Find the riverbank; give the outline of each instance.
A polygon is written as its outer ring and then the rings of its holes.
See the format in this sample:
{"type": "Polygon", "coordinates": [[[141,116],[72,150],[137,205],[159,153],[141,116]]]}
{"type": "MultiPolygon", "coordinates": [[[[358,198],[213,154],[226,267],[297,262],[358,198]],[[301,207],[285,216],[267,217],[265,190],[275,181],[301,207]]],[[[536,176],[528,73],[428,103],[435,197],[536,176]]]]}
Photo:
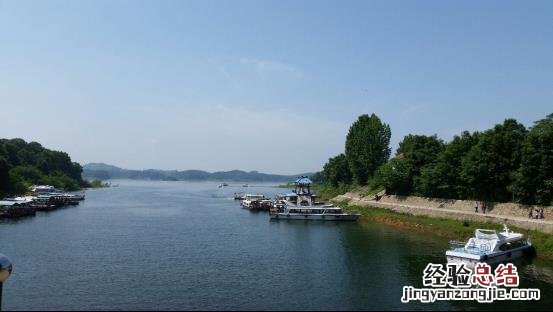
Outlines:
{"type": "Polygon", "coordinates": [[[346,201],[350,204],[360,206],[369,206],[383,208],[412,215],[421,215],[433,217],[481,222],[488,222],[508,225],[530,230],[553,234],[553,221],[550,219],[553,207],[547,206],[531,206],[512,203],[502,203],[486,202],[487,210],[484,212],[480,209],[476,212],[474,208],[475,201],[406,196],[388,195],[380,194],[377,199],[375,195],[367,195],[357,192],[350,192],[337,196],[333,199],[339,202],[346,201]],[[528,218],[529,211],[532,211],[535,217],[538,211],[544,211],[544,219],[528,218]]]}
{"type": "MultiPolygon", "coordinates": [[[[333,199],[333,202],[348,211],[355,211],[361,213],[360,222],[376,222],[416,231],[421,232],[431,233],[435,235],[453,240],[465,241],[474,234],[474,230],[478,228],[501,230],[503,226],[497,222],[468,220],[461,220],[441,217],[422,215],[417,215],[407,212],[401,212],[392,210],[388,208],[377,207],[368,205],[356,205],[356,204],[344,199],[343,195],[333,199]]],[[[545,260],[553,260],[553,235],[546,233],[514,226],[510,226],[511,229],[517,232],[523,233],[526,237],[530,237],[537,252],[537,258],[545,260]]]]}

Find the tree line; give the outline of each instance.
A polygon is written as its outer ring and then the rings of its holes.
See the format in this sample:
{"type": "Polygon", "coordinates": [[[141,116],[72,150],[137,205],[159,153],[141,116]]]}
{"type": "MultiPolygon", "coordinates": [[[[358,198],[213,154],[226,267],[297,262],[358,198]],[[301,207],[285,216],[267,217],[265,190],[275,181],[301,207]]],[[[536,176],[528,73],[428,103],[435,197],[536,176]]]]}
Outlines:
{"type": "Polygon", "coordinates": [[[81,187],[88,186],[88,182],[84,181],[81,176],[82,168],[78,163],[72,161],[66,152],[54,151],[45,148],[36,142],[32,142],[28,143],[21,139],[0,139],[0,196],[23,194],[34,184],[43,184],[50,185],[67,190],[75,190],[81,187]]]}
{"type": "Polygon", "coordinates": [[[391,159],[389,143],[391,135],[390,127],[373,114],[369,116],[365,114],[352,124],[346,137],[345,152],[329,159],[321,172],[316,174],[314,178],[333,188],[359,186],[368,186],[372,189],[384,189],[389,194],[458,199],[473,199],[503,202],[513,201],[528,204],[553,205],[553,113],[536,122],[528,128],[513,119],[508,119],[490,129],[480,132],[465,131],[446,142],[436,136],[416,135],[411,134],[404,137],[395,154],[391,159]]]}

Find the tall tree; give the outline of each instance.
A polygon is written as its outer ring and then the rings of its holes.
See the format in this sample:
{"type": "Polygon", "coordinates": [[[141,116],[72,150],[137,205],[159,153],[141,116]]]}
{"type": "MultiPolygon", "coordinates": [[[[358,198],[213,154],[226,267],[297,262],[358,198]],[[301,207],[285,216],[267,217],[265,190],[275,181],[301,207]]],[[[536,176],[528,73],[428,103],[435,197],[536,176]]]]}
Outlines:
{"type": "Polygon", "coordinates": [[[324,165],[323,174],[325,182],[330,185],[336,187],[340,184],[350,184],[352,181],[352,175],[349,169],[348,163],[346,158],[344,154],[339,155],[329,159],[327,163],[324,165]]]}
{"type": "Polygon", "coordinates": [[[376,186],[385,188],[387,194],[404,195],[411,195],[411,177],[410,177],[412,170],[410,162],[402,157],[396,157],[377,169],[373,182],[376,186]]]}
{"type": "Polygon", "coordinates": [[[368,179],[373,175],[377,168],[383,164],[389,159],[391,151],[389,145],[391,134],[390,126],[384,123],[374,114],[370,115],[365,114],[358,117],[358,120],[352,124],[346,138],[345,155],[354,180],[358,185],[365,185],[368,179]]]}
{"type": "Polygon", "coordinates": [[[521,156],[521,164],[516,176],[516,180],[514,190],[518,200],[527,204],[534,204],[549,205],[553,204],[553,114],[550,114],[544,119],[537,121],[528,133],[522,145],[521,156]]]}
{"type": "Polygon", "coordinates": [[[420,172],[420,176],[415,177],[414,184],[415,193],[419,195],[430,197],[453,198],[465,199],[470,195],[466,183],[460,176],[462,159],[478,141],[479,132],[472,133],[465,131],[459,136],[455,136],[452,141],[445,145],[445,149],[438,154],[435,162],[423,167],[420,172]]]}
{"type": "Polygon", "coordinates": [[[461,177],[464,179],[468,186],[471,197],[478,199],[483,199],[493,201],[508,201],[512,200],[514,188],[515,173],[518,169],[520,165],[522,145],[525,139],[527,130],[524,126],[513,119],[506,119],[503,124],[498,124],[493,128],[482,133],[476,145],[472,147],[462,161],[461,177]]]}
{"type": "Polygon", "coordinates": [[[423,167],[433,164],[436,160],[438,154],[442,152],[444,145],[442,140],[438,139],[436,135],[431,136],[419,135],[406,135],[400,144],[397,153],[397,158],[401,159],[407,163],[404,167],[409,169],[405,178],[405,192],[409,193],[413,192],[415,180],[420,174],[423,167]]]}

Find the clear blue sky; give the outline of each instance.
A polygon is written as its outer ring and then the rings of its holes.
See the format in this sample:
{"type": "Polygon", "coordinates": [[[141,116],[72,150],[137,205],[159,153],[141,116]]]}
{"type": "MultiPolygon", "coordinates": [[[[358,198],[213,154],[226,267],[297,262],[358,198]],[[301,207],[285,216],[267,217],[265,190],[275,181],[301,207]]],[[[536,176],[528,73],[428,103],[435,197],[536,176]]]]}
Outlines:
{"type": "Polygon", "coordinates": [[[391,126],[393,150],[406,133],[435,134],[447,140],[462,130],[485,130],[511,116],[528,126],[553,111],[553,1],[146,1],[0,1],[0,137],[34,139],[49,148],[67,151],[77,162],[105,162],[127,168],[197,169],[218,170],[240,169],[289,174],[320,169],[327,159],[342,151],[348,127],[361,114],[374,112],[391,126]]]}

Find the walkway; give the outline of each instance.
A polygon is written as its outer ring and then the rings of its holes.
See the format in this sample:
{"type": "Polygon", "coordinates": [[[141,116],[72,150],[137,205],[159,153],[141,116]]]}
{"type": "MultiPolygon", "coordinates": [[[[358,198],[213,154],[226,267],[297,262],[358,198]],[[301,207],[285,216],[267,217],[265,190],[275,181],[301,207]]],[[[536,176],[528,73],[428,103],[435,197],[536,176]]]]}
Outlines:
{"type": "Polygon", "coordinates": [[[350,193],[338,196],[332,200],[337,202],[346,201],[351,205],[364,206],[362,207],[371,206],[392,210],[397,212],[415,215],[422,215],[431,217],[446,218],[461,220],[477,221],[482,222],[490,222],[502,224],[504,223],[510,225],[526,229],[534,230],[546,233],[553,233],[553,221],[545,219],[534,219],[495,214],[493,212],[484,214],[482,213],[471,212],[445,208],[436,208],[407,204],[393,203],[382,201],[377,201],[367,198],[361,198],[358,194],[350,193]]]}

